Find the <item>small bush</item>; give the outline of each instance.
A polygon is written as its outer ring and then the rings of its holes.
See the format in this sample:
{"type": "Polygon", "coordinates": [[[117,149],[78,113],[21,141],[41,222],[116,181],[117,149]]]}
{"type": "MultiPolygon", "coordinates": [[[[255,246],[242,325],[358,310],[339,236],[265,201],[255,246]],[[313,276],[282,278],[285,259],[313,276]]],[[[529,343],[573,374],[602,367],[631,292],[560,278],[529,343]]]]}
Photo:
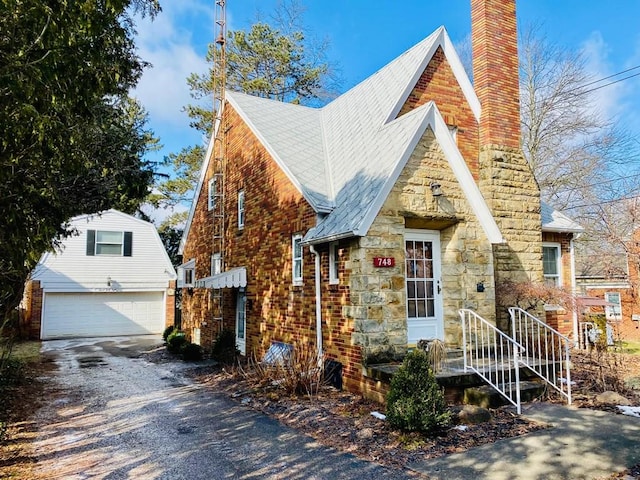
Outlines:
{"type": "Polygon", "coordinates": [[[166,327],[162,335],[164,341],[167,342],[167,340],[170,334],[174,332],[176,329],[176,327],[172,325],[167,327],[166,327]]]}
{"type": "Polygon", "coordinates": [[[178,330],[174,330],[171,334],[168,335],[167,340],[167,350],[173,353],[180,353],[183,346],[188,342],[184,332],[178,330]]]}
{"type": "Polygon", "coordinates": [[[198,361],[202,360],[202,349],[200,345],[191,342],[187,342],[182,346],[181,351],[182,356],[184,361],[198,361]]]}
{"type": "Polygon", "coordinates": [[[416,431],[427,434],[435,433],[448,425],[451,420],[451,414],[448,410],[443,392],[437,382],[427,354],[421,350],[414,350],[406,356],[402,365],[392,379],[389,392],[387,396],[387,419],[392,427],[407,431],[416,431]]]}
{"type": "Polygon", "coordinates": [[[231,365],[235,363],[236,359],[240,352],[237,350],[235,334],[232,330],[225,329],[218,334],[212,348],[212,358],[218,362],[225,365],[231,365]]]}

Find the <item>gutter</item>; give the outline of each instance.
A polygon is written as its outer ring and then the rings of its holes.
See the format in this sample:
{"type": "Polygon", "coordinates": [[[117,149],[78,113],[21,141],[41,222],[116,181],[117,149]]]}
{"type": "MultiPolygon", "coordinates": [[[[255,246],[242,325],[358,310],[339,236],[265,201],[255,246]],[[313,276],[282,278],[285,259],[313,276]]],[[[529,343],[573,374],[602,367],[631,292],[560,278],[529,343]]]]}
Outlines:
{"type": "Polygon", "coordinates": [[[316,310],[316,337],[318,361],[319,364],[322,360],[323,354],[322,324],[321,305],[321,258],[319,252],[316,251],[313,244],[309,245],[310,251],[315,257],[315,288],[316,310]]]}

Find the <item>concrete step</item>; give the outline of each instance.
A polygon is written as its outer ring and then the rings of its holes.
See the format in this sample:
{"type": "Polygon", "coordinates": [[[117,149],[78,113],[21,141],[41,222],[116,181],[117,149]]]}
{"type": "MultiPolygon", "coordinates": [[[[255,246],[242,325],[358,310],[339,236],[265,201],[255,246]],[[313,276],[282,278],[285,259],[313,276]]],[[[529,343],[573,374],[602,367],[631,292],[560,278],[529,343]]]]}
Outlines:
{"type": "MultiPolygon", "coordinates": [[[[480,406],[486,408],[496,408],[510,403],[495,389],[487,384],[482,386],[467,388],[464,391],[463,403],[480,406]]],[[[520,394],[521,402],[527,402],[539,397],[545,391],[545,385],[541,383],[532,381],[522,381],[520,384],[520,394]]],[[[512,391],[515,387],[515,383],[508,384],[507,389],[512,391]]],[[[515,392],[513,392],[513,398],[515,398],[515,392]]]]}

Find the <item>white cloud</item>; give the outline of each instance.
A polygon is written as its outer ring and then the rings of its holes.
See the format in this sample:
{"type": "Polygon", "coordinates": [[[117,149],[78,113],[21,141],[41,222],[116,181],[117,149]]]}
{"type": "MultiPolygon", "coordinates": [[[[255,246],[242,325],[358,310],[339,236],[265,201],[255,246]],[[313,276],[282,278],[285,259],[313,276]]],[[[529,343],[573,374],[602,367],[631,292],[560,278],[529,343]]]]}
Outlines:
{"type": "Polygon", "coordinates": [[[613,64],[610,58],[611,49],[605,40],[599,32],[593,32],[583,44],[583,52],[585,56],[587,70],[595,81],[611,76],[613,77],[594,84],[588,88],[603,87],[595,90],[592,94],[599,112],[607,119],[619,119],[628,114],[632,109],[633,94],[630,82],[611,83],[625,76],[612,76],[624,70],[629,65],[613,64]]]}
{"type": "Polygon", "coordinates": [[[149,113],[152,124],[162,123],[177,127],[187,127],[188,121],[186,114],[182,112],[183,107],[193,102],[185,79],[192,73],[205,73],[208,67],[205,59],[206,47],[210,40],[207,36],[207,25],[213,12],[206,8],[204,3],[193,0],[182,0],[178,2],[167,2],[162,13],[153,20],[147,18],[138,20],[137,27],[138,32],[137,39],[138,53],[143,60],[149,62],[153,65],[146,69],[133,95],[139,99],[149,113]]]}

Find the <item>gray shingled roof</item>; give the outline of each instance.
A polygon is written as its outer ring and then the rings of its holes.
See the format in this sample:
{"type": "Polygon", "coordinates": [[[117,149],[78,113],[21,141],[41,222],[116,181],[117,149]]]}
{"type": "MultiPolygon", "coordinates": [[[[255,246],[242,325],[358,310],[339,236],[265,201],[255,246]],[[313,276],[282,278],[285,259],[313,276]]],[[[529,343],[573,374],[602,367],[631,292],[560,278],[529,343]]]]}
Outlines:
{"type": "Polygon", "coordinates": [[[583,232],[584,228],[559,211],[556,210],[545,202],[541,202],[541,209],[542,227],[543,231],[556,232],[571,232],[576,233],[583,232]]]}
{"type": "MultiPolygon", "coordinates": [[[[364,235],[396,178],[428,124],[426,119],[433,105],[426,105],[396,119],[397,114],[439,46],[458,67],[457,72],[464,71],[443,26],[432,34],[368,78],[321,109],[312,109],[251,96],[235,92],[227,92],[228,99],[316,211],[326,216],[307,235],[304,241],[313,242],[354,235],[364,235]]],[[[472,105],[478,103],[466,76],[458,74],[472,105]]]]}
{"type": "MultiPolygon", "coordinates": [[[[304,242],[317,243],[350,236],[365,235],[401,171],[426,128],[432,128],[474,211],[481,221],[489,239],[496,244],[502,241],[501,234],[447,129],[434,103],[430,102],[399,117],[398,113],[438,48],[442,48],[469,104],[478,121],[480,116],[480,103],[443,26],[362,82],[321,109],[290,104],[229,91],[226,98],[322,219],[305,235],[304,242]]],[[[578,231],[579,226],[560,213],[545,205],[543,209],[543,229],[550,231],[578,231]]],[[[192,205],[181,248],[185,240],[193,213],[192,205]]],[[[202,175],[196,191],[196,197],[204,186],[202,175]]],[[[205,162],[202,174],[208,169],[205,162]]]]}

